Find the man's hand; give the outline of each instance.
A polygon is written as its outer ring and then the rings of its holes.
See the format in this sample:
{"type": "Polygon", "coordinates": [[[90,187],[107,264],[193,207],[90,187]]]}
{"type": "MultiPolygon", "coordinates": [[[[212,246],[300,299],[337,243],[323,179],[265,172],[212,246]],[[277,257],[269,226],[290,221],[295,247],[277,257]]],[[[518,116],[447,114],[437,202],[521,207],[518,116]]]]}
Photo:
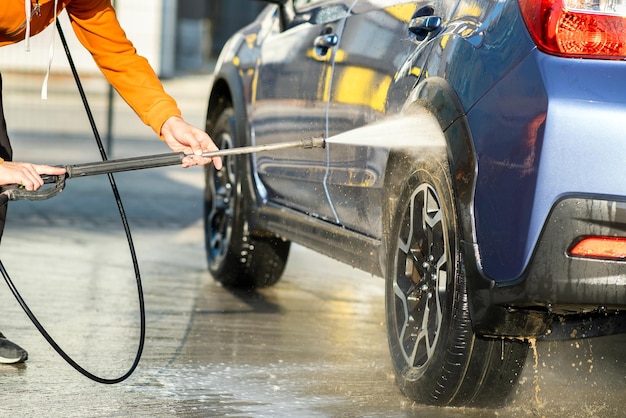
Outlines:
{"type": "Polygon", "coordinates": [[[222,168],[222,160],[218,156],[212,159],[200,156],[205,152],[219,151],[217,147],[206,132],[188,124],[182,119],[178,117],[170,117],[163,125],[161,129],[161,134],[168,146],[175,152],[183,152],[186,154],[194,154],[193,156],[184,158],[182,162],[183,167],[188,167],[196,165],[205,165],[212,162],[218,170],[222,168]]]}
{"type": "Polygon", "coordinates": [[[0,185],[17,184],[23,186],[26,190],[33,191],[38,189],[44,184],[40,175],[44,174],[53,175],[61,175],[66,173],[65,168],[34,164],[30,163],[3,161],[0,165],[0,185]]]}

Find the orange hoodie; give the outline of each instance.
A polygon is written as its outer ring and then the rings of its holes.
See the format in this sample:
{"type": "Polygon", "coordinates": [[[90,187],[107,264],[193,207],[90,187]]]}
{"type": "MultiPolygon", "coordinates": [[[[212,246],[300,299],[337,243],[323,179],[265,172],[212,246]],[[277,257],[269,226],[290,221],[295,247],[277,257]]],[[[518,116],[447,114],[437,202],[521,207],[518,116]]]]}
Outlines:
{"type": "Polygon", "coordinates": [[[0,15],[0,46],[19,42],[25,39],[26,33],[25,1],[31,1],[32,17],[30,23],[30,34],[34,35],[41,32],[54,21],[55,15],[66,9],[73,28],[79,40],[92,55],[96,63],[104,75],[145,124],[150,126],[159,136],[163,124],[170,116],[182,116],[173,98],[166,94],[159,79],[145,58],[140,57],[120,26],[110,0],[58,0],[58,10],[54,10],[55,0],[3,0],[0,15]]]}

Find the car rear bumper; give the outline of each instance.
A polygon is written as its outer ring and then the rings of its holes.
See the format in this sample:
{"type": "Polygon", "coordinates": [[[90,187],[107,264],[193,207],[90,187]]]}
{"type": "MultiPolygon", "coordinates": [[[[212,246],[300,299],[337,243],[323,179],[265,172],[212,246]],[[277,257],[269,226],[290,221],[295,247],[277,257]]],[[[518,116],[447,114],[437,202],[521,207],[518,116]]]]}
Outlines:
{"type": "MultiPolygon", "coordinates": [[[[551,322],[558,318],[619,311],[626,308],[626,258],[611,259],[605,258],[572,256],[569,252],[573,245],[586,236],[626,237],[626,200],[595,196],[576,196],[561,199],[553,206],[528,266],[522,276],[514,281],[505,283],[497,283],[486,280],[468,266],[471,291],[471,310],[476,331],[484,335],[539,336],[548,332],[551,322]]],[[[473,251],[469,245],[466,251],[473,251]]]]}
{"type": "Polygon", "coordinates": [[[626,156],[622,121],[626,116],[626,100],[623,94],[623,81],[626,74],[626,62],[575,60],[551,56],[535,51],[517,66],[470,110],[467,117],[477,156],[477,173],[474,206],[476,232],[474,237],[478,246],[481,273],[497,283],[507,283],[520,278],[528,268],[550,213],[564,196],[626,196],[626,178],[622,173],[626,156]]]}

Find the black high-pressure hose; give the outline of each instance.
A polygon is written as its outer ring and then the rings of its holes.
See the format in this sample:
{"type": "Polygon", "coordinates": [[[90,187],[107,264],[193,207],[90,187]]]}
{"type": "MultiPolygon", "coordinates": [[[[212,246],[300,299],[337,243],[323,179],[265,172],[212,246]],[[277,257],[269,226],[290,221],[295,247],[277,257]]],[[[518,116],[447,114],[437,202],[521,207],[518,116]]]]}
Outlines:
{"type": "MultiPolygon", "coordinates": [[[[145,309],[141,278],[135,250],[128,222],[119,192],[112,174],[108,173],[109,180],[117,205],[129,247],[136,279],[140,312],[140,340],[134,361],[129,370],[120,377],[110,379],[97,376],[84,369],[67,354],[61,348],[47,332],[30,309],[17,290],[4,266],[0,260],[0,271],[14,296],[27,315],[42,335],[61,357],[76,370],[88,378],[97,382],[105,384],[114,384],[122,382],[132,375],[139,363],[145,342],[145,309]]],[[[102,160],[108,159],[77,71],[60,24],[57,20],[56,25],[73,75],[86,111],[102,160]]]]}

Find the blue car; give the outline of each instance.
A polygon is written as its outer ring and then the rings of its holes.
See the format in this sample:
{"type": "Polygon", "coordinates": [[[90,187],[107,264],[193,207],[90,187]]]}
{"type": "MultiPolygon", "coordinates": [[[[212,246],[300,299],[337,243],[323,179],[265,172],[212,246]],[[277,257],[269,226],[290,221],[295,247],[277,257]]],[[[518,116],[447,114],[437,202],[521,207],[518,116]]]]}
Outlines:
{"type": "Polygon", "coordinates": [[[414,401],[431,405],[497,407],[508,403],[533,340],[591,337],[626,331],[626,134],[626,0],[584,2],[577,0],[273,0],[252,23],[232,36],[221,52],[212,81],[206,128],[221,149],[322,137],[324,149],[288,149],[226,158],[224,169],[206,171],[205,222],[208,265],[213,278],[227,286],[257,288],[276,284],[284,269],[292,241],[385,279],[388,340],[396,379],[403,393],[414,401]]]}

